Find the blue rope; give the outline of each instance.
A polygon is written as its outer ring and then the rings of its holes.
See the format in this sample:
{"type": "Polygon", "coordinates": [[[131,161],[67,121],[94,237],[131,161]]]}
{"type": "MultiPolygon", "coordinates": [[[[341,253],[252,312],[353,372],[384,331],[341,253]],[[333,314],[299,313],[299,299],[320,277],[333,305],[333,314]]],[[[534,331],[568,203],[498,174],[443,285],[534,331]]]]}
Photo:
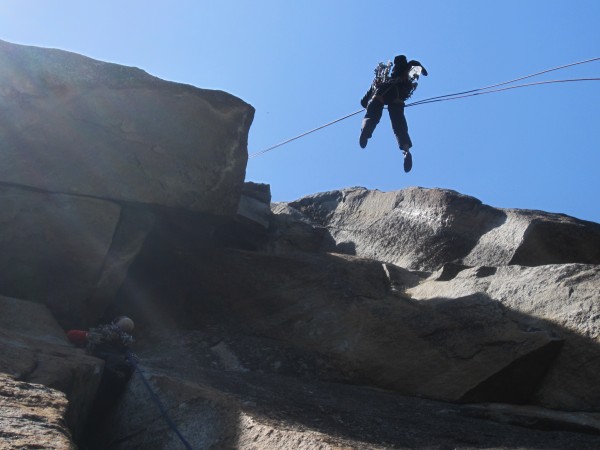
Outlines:
{"type": "Polygon", "coordinates": [[[157,395],[153,390],[150,384],[137,363],[136,358],[130,351],[127,351],[126,356],[127,359],[137,372],[138,372],[143,383],[149,392],[152,399],[159,409],[163,417],[172,430],[174,431],[184,445],[188,450],[193,450],[193,448],[187,441],[178,429],[176,425],[170,417],[164,406],[157,395]]]}

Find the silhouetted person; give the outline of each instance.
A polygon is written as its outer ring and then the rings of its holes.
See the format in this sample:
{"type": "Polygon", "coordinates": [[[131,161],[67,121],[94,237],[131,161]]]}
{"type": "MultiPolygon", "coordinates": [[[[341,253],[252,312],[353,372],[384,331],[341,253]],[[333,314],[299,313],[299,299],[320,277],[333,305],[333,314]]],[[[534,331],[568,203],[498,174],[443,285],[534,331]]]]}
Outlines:
{"type": "Polygon", "coordinates": [[[361,105],[367,109],[363,120],[359,142],[361,148],[365,148],[381,118],[384,106],[387,106],[393,130],[400,148],[404,153],[404,172],[409,172],[412,167],[412,156],[410,152],[412,142],[408,133],[408,127],[404,112],[405,102],[412,94],[417,86],[417,81],[421,73],[427,77],[427,72],[420,62],[414,60],[408,61],[405,55],[399,55],[394,58],[393,69],[389,63],[386,67],[381,62],[375,70],[376,77],[371,86],[361,101],[361,105]]]}

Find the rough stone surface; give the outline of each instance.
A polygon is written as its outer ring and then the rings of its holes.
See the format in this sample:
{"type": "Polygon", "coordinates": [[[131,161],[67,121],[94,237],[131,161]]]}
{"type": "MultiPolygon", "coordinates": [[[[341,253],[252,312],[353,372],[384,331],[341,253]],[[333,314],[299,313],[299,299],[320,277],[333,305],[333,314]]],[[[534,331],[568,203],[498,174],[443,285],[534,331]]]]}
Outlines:
{"type": "Polygon", "coordinates": [[[18,298],[0,297],[0,442],[0,448],[73,448],[62,419],[84,450],[183,448],[165,414],[195,449],[386,449],[391,448],[600,449],[600,350],[600,225],[557,214],[490,207],[471,197],[447,190],[415,188],[386,193],[355,188],[318,194],[289,203],[270,204],[270,186],[244,182],[248,130],[254,110],[229,94],[162,81],[138,69],[100,62],[66,52],[0,43],[0,95],[4,114],[0,128],[0,293],[18,298]],[[139,369],[123,391],[103,393],[102,400],[116,400],[115,409],[92,408],[104,363],[67,343],[61,326],[84,328],[123,313],[134,317],[139,369]],[[166,413],[154,403],[158,397],[166,413]]]}
{"type": "MultiPolygon", "coordinates": [[[[179,304],[184,326],[197,326],[204,321],[233,323],[248,334],[271,338],[308,353],[320,353],[331,357],[331,364],[345,379],[395,390],[402,393],[452,401],[485,401],[526,402],[532,395],[560,348],[560,341],[544,330],[528,331],[520,318],[511,316],[501,304],[483,295],[466,296],[457,301],[440,298],[417,304],[393,290],[389,274],[379,262],[344,255],[295,253],[283,256],[264,253],[232,250],[205,250],[202,262],[163,261],[175,272],[180,272],[175,264],[194,265],[194,284],[188,286],[192,293],[181,299],[161,293],[162,281],[137,280],[150,290],[157,289],[149,298],[167,298],[169,302],[151,307],[146,303],[133,313],[148,322],[162,318],[173,305],[179,304]]],[[[418,276],[398,273],[393,276],[396,288],[413,284],[418,276]]]]}
{"type": "Polygon", "coordinates": [[[11,44],[0,40],[0,94],[3,115],[0,126],[0,294],[46,303],[64,327],[91,326],[99,320],[110,306],[145,238],[165,210],[180,210],[218,216],[235,216],[243,186],[247,157],[247,135],[254,111],[251,106],[224,92],[201,89],[158,79],[139,69],[102,62],[64,51],[11,44]]]}
{"type": "Polygon", "coordinates": [[[564,346],[536,394],[535,402],[548,407],[575,410],[600,410],[600,267],[596,265],[567,264],[536,267],[511,266],[494,268],[486,267],[469,268],[459,272],[453,277],[445,281],[438,281],[439,273],[435,273],[426,281],[406,291],[414,299],[426,302],[431,298],[440,297],[451,299],[460,299],[470,295],[483,294],[500,302],[509,309],[519,314],[531,330],[540,329],[549,330],[564,341],[564,346]]]}
{"type": "Polygon", "coordinates": [[[105,315],[107,310],[113,303],[118,291],[126,277],[130,266],[137,256],[145,240],[160,218],[157,214],[142,207],[137,207],[130,205],[126,205],[121,210],[119,221],[113,235],[110,248],[105,257],[102,269],[91,294],[86,297],[81,296],[84,313],[79,315],[75,314],[78,308],[71,308],[66,315],[60,316],[66,324],[67,320],[74,326],[80,327],[93,326],[98,323],[99,319],[105,315]]]}
{"type": "Polygon", "coordinates": [[[76,446],[72,441],[70,432],[66,425],[64,420],[67,407],[67,401],[63,393],[53,390],[41,385],[16,381],[7,375],[0,373],[0,450],[25,449],[76,450],[76,446]]]}
{"type": "Polygon", "coordinates": [[[351,188],[317,194],[288,203],[309,221],[328,230],[335,242],[336,251],[386,261],[412,270],[434,270],[449,262],[457,262],[472,265],[498,266],[512,264],[534,266],[546,264],[583,263],[600,264],[600,225],[566,216],[535,211],[493,208],[483,204],[479,200],[453,191],[438,189],[410,188],[393,192],[370,191],[363,188],[351,188]]]}
{"type": "Polygon", "coordinates": [[[176,207],[216,214],[234,214],[237,208],[247,161],[247,135],[254,111],[251,106],[224,92],[206,90],[158,79],[139,69],[102,62],[64,51],[17,45],[0,41],[0,93],[4,115],[0,123],[0,182],[57,192],[176,207]]]}
{"type": "Polygon", "coordinates": [[[67,195],[46,193],[13,187],[0,187],[0,294],[45,303],[59,316],[75,320],[86,315],[84,300],[91,296],[96,288],[98,277],[102,270],[120,217],[121,208],[115,203],[96,199],[67,195]]]}
{"type": "Polygon", "coordinates": [[[335,250],[335,244],[329,232],[326,227],[317,225],[297,210],[285,203],[276,203],[272,205],[273,216],[272,220],[271,238],[265,246],[265,248],[274,253],[284,253],[297,251],[314,252],[335,250]]]}
{"type": "Polygon", "coordinates": [[[462,414],[469,417],[480,418],[497,421],[501,423],[543,430],[565,430],[600,435],[600,414],[563,411],[559,411],[528,405],[486,404],[477,404],[462,408],[462,414]]]}
{"type": "MultiPolygon", "coordinates": [[[[194,366],[189,359],[184,361],[167,353],[160,356],[150,350],[143,355],[165,369],[141,368],[152,389],[180,434],[194,448],[211,449],[273,449],[370,450],[427,448],[432,449],[539,449],[554,448],[579,450],[596,449],[600,439],[596,429],[598,418],[591,415],[553,413],[543,410],[501,410],[501,405],[461,406],[401,396],[397,394],[363,387],[301,380],[239,370],[216,371],[194,366]]],[[[118,450],[145,448],[162,450],[183,448],[183,444],[156,406],[151,404],[151,395],[136,373],[121,403],[99,430],[89,449],[118,450]]]]}
{"type": "Polygon", "coordinates": [[[270,207],[271,197],[270,186],[265,184],[246,182],[243,189],[238,208],[237,215],[265,230],[269,228],[272,214],[270,207]]]}
{"type": "Polygon", "coordinates": [[[93,401],[103,368],[103,361],[87,355],[81,350],[73,348],[67,341],[64,332],[44,305],[0,296],[0,374],[7,374],[17,380],[30,383],[41,384],[64,393],[69,400],[68,410],[63,415],[76,436],[82,431],[83,425],[93,401]]]}

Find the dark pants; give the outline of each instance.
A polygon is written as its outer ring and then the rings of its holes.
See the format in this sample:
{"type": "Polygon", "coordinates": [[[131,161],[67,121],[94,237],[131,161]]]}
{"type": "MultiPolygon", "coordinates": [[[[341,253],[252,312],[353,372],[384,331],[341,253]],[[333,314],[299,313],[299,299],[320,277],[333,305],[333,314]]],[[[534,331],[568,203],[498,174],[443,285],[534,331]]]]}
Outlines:
{"type": "MultiPolygon", "coordinates": [[[[388,111],[393,130],[399,146],[402,150],[408,150],[413,146],[408,131],[408,127],[404,112],[404,102],[400,101],[388,104],[388,111]]],[[[374,131],[382,116],[384,105],[379,99],[373,98],[368,104],[364,118],[362,123],[361,136],[367,139],[371,138],[374,131]]]]}
{"type": "Polygon", "coordinates": [[[108,345],[101,345],[93,350],[93,355],[104,360],[105,364],[103,373],[93,405],[92,412],[101,415],[105,414],[117,401],[124,390],[134,370],[125,357],[125,350],[118,348],[113,349],[108,345]]]}

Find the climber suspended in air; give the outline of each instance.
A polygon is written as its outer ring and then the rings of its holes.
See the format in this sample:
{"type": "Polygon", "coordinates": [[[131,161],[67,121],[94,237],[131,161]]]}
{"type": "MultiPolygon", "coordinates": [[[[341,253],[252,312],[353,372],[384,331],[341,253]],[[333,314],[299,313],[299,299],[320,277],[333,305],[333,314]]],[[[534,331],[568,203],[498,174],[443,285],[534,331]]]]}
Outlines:
{"type": "Polygon", "coordinates": [[[361,148],[365,148],[381,118],[384,106],[388,106],[388,111],[394,133],[400,149],[404,152],[404,172],[409,172],[412,167],[412,156],[410,152],[412,144],[408,131],[408,126],[404,113],[405,101],[410,97],[417,87],[417,81],[422,73],[426,77],[428,73],[420,62],[414,60],[408,61],[405,55],[399,55],[394,58],[393,67],[391,61],[386,64],[379,63],[375,70],[375,77],[371,86],[362,99],[361,104],[366,110],[362,124],[359,142],[361,148]]]}

